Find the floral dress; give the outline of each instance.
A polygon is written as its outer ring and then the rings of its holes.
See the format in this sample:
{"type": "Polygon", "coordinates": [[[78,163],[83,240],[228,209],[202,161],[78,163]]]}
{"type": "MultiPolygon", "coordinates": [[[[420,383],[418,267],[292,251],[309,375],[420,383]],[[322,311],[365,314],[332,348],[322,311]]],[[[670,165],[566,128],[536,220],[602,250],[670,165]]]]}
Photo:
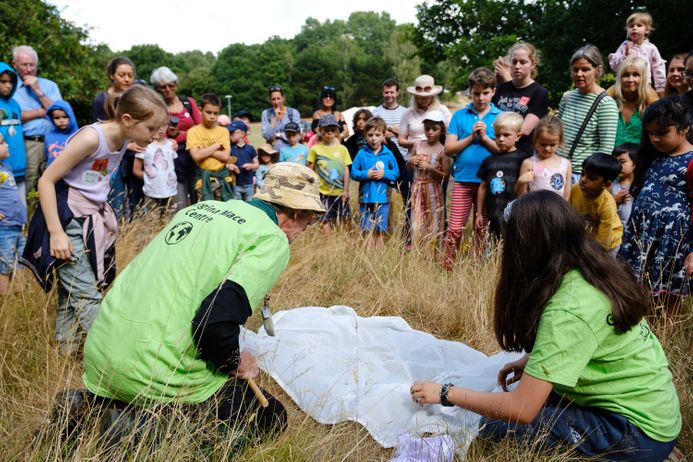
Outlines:
{"type": "Polygon", "coordinates": [[[653,295],[663,292],[670,292],[676,295],[687,295],[689,288],[689,281],[684,269],[684,261],[689,252],[691,213],[688,197],[687,168],[693,157],[693,151],[681,155],[660,157],[654,160],[646,174],[643,186],[633,205],[631,216],[625,228],[620,254],[632,267],[637,276],[649,285],[653,295]]]}
{"type": "MultiPolygon", "coordinates": [[[[445,223],[444,210],[442,199],[442,182],[426,172],[415,167],[414,170],[411,191],[411,235],[419,244],[429,245],[442,252],[443,236],[445,223]]],[[[417,141],[413,152],[424,157],[426,163],[441,171],[444,155],[444,147],[439,143],[434,146],[429,146],[426,141],[417,141]]]]}

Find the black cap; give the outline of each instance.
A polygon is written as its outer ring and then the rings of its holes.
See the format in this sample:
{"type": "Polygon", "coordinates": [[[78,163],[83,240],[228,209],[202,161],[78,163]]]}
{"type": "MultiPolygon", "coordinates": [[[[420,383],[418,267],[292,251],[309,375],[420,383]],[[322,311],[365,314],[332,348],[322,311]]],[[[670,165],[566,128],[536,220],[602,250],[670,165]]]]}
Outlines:
{"type": "Polygon", "coordinates": [[[287,132],[299,133],[302,131],[301,130],[298,124],[294,122],[290,122],[285,125],[284,131],[287,132]]]}

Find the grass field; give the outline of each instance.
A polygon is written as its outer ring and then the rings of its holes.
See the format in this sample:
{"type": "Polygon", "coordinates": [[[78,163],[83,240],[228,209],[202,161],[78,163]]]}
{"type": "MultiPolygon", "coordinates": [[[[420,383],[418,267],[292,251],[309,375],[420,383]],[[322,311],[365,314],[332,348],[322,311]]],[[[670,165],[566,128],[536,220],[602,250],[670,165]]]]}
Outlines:
{"type": "MultiPolygon", "coordinates": [[[[292,245],[292,257],[288,268],[271,292],[273,311],[308,305],[325,306],[343,304],[351,306],[362,316],[381,315],[401,316],[413,327],[442,338],[463,342],[488,354],[498,351],[492,330],[492,300],[498,262],[497,252],[484,262],[463,253],[453,273],[445,276],[428,254],[416,251],[406,253],[396,236],[391,238],[382,252],[365,252],[358,231],[351,229],[341,230],[326,238],[316,229],[311,228],[292,245]]],[[[33,280],[26,276],[15,280],[17,292],[0,300],[0,460],[150,460],[171,462],[202,459],[224,460],[232,450],[228,441],[203,445],[211,429],[176,414],[161,431],[159,443],[149,441],[133,442],[127,451],[105,452],[93,425],[73,441],[66,443],[53,433],[42,433],[36,444],[32,444],[32,434],[47,419],[55,394],[62,389],[81,387],[81,362],[60,355],[53,341],[55,294],[44,294],[33,280]]],[[[265,374],[257,380],[287,406],[289,413],[289,429],[277,439],[244,451],[238,458],[249,461],[289,460],[293,461],[388,460],[393,451],[381,448],[359,424],[351,422],[330,426],[318,424],[296,407],[282,390],[265,374]]],[[[679,446],[687,454],[693,453],[693,364],[691,360],[693,327],[690,316],[675,325],[665,319],[655,323],[654,328],[667,353],[681,402],[684,424],[679,446]]],[[[477,440],[469,450],[467,461],[578,460],[565,451],[549,453],[538,451],[539,440],[526,445],[509,442],[491,446],[477,440]]],[[[123,227],[118,238],[118,266],[121,270],[158,231],[162,224],[141,218],[123,227]]],[[[248,323],[248,328],[257,329],[261,322],[256,312],[248,323]]],[[[397,197],[392,207],[399,211],[400,203],[397,197]]]]}

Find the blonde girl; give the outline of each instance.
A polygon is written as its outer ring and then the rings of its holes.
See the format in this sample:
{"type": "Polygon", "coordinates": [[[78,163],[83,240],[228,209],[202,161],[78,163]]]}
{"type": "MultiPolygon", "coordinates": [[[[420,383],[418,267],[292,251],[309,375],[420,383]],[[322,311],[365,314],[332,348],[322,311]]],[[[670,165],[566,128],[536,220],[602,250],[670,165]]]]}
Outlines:
{"type": "Polygon", "coordinates": [[[78,351],[84,333],[88,331],[96,317],[102,296],[99,289],[111,282],[115,274],[114,257],[114,246],[117,229],[117,220],[107,200],[111,176],[117,171],[127,144],[132,141],[143,147],[147,146],[159,129],[167,123],[168,117],[164,101],[152,90],[137,84],[118,96],[110,96],[107,106],[108,121],[87,125],[71,137],[62,155],[51,164],[38,182],[40,204],[30,224],[28,242],[22,260],[30,267],[45,290],[49,291],[53,284],[52,268],[56,269],[58,286],[57,295],[58,300],[55,337],[62,353],[70,354],[78,351]]]}

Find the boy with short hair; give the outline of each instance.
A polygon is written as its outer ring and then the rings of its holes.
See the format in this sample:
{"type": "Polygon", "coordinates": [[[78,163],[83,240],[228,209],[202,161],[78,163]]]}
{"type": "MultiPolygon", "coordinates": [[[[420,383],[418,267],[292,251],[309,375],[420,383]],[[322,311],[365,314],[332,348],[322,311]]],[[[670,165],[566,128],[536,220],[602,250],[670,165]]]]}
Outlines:
{"type": "Polygon", "coordinates": [[[14,176],[11,168],[5,161],[10,156],[8,143],[6,142],[2,133],[0,133],[0,297],[8,294],[10,282],[16,270],[18,260],[24,249],[25,241],[22,229],[27,222],[27,211],[26,206],[21,200],[14,176]]]}
{"type": "Polygon", "coordinates": [[[46,134],[44,139],[45,159],[45,167],[47,167],[62,153],[69,137],[77,131],[78,127],[73,110],[68,102],[61,100],[56,100],[47,110],[47,114],[53,125],[52,130],[46,134]]]}
{"type": "Polygon", "coordinates": [[[383,248],[383,235],[388,229],[389,199],[388,194],[389,182],[395,182],[399,177],[399,170],[394,155],[384,144],[387,128],[385,121],[379,117],[373,117],[367,121],[364,129],[366,144],[358,151],[351,168],[352,179],[359,182],[360,226],[366,237],[366,245],[369,246],[373,242],[377,248],[383,248]]]}
{"type": "Polygon", "coordinates": [[[620,246],[623,232],[623,226],[618,216],[616,203],[609,191],[610,184],[617,178],[621,170],[620,162],[610,155],[598,152],[593,154],[582,162],[582,172],[579,183],[573,186],[571,192],[570,202],[573,207],[586,221],[587,231],[603,249],[615,257],[620,246]]]}
{"type": "Polygon", "coordinates": [[[288,146],[281,146],[279,161],[282,162],[292,162],[306,165],[306,161],[309,151],[308,147],[301,143],[301,131],[299,125],[294,122],[290,122],[285,125],[284,131],[288,142],[288,146]]]}
{"type": "Polygon", "coordinates": [[[234,198],[234,178],[233,173],[240,173],[234,157],[230,156],[230,137],[227,129],[218,125],[217,121],[222,103],[216,94],[203,94],[200,107],[202,118],[202,123],[191,128],[187,133],[186,146],[197,166],[195,177],[195,187],[199,200],[220,200],[225,201],[234,198]]]}
{"type": "Polygon", "coordinates": [[[235,196],[236,200],[250,201],[254,193],[254,186],[253,181],[255,176],[255,172],[259,167],[258,154],[253,146],[245,142],[244,138],[248,130],[247,124],[239,120],[235,120],[228,127],[231,145],[231,155],[237,159],[237,164],[240,171],[236,177],[235,196]]]}
{"type": "Polygon", "coordinates": [[[326,232],[336,223],[347,223],[351,218],[349,203],[349,171],[348,167],[352,162],[347,149],[339,141],[340,126],[334,115],[330,114],[320,117],[318,125],[318,130],[322,140],[310,149],[307,160],[307,166],[315,171],[320,178],[319,188],[323,205],[327,212],[322,216],[323,228],[326,232]]]}
{"type": "Polygon", "coordinates": [[[26,154],[23,136],[21,118],[21,109],[19,105],[13,98],[18,85],[18,77],[13,68],[4,62],[0,62],[0,118],[2,122],[0,125],[0,133],[9,147],[10,158],[6,160],[5,164],[11,168],[22,203],[26,208],[26,185],[25,181],[26,165],[26,154]]]}
{"type": "Polygon", "coordinates": [[[489,232],[497,239],[501,238],[503,226],[503,217],[505,208],[515,197],[515,187],[522,162],[527,158],[527,154],[517,149],[516,144],[521,137],[521,129],[523,122],[523,118],[520,114],[513,112],[503,112],[493,121],[493,126],[498,153],[485,158],[478,169],[477,176],[481,181],[477,195],[475,223],[475,228],[479,229],[484,226],[484,209],[489,223],[489,232]]]}

